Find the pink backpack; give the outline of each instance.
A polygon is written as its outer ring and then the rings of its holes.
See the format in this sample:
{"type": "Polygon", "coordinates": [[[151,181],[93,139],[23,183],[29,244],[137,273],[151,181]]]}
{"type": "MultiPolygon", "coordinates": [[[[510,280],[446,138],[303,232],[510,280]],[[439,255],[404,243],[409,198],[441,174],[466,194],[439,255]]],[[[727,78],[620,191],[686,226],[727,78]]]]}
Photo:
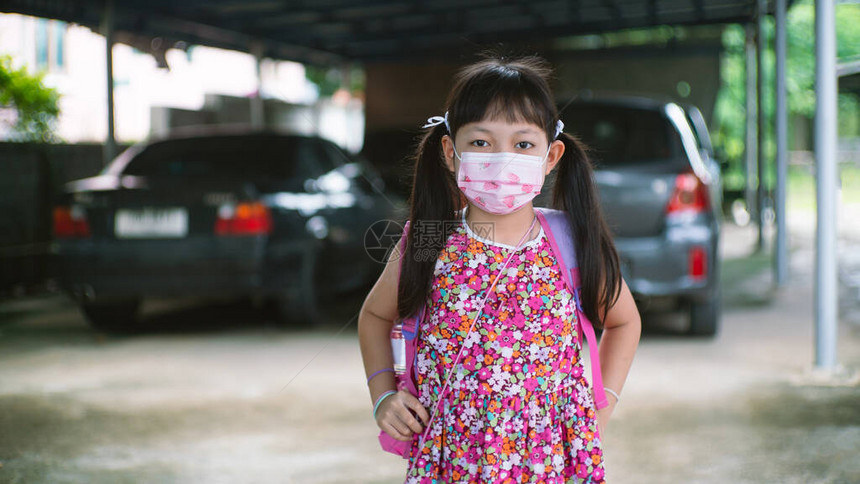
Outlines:
{"type": "MultiPolygon", "coordinates": [[[[606,407],[608,403],[603,385],[596,337],[593,326],[583,311],[580,296],[581,286],[574,245],[571,235],[570,226],[563,211],[535,207],[536,215],[549,241],[551,248],[562,267],[562,273],[566,285],[574,296],[580,342],[584,333],[588,345],[592,371],[592,385],[594,390],[595,402],[598,409],[606,407]]],[[[418,393],[415,382],[415,366],[418,330],[426,312],[423,305],[415,315],[400,320],[402,336],[405,341],[405,359],[406,369],[404,374],[397,377],[398,388],[407,391],[417,397],[418,393]]],[[[380,430],[379,440],[383,450],[408,458],[412,443],[399,441],[380,430]]],[[[408,221],[401,242],[401,253],[404,253],[406,237],[409,227],[408,221]]]]}

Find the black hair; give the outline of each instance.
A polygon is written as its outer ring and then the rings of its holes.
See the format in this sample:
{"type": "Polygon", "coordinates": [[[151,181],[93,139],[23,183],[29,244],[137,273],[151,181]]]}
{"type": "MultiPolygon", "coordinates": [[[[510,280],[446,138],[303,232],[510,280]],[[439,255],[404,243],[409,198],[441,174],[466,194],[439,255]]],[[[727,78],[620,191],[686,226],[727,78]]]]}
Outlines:
{"type": "MultiPolygon", "coordinates": [[[[453,219],[466,202],[444,160],[441,140],[449,130],[443,122],[430,128],[416,149],[412,193],[410,199],[410,228],[398,286],[398,312],[401,318],[409,316],[425,304],[432,282],[436,258],[456,224],[443,223],[453,219]],[[432,237],[423,237],[420,228],[429,223],[439,228],[432,237]]],[[[598,327],[602,327],[605,311],[614,304],[620,293],[621,283],[620,264],[610,231],[603,217],[594,180],[592,165],[585,146],[574,137],[563,133],[557,138],[565,144],[565,151],[558,164],[552,199],[553,207],[565,212],[570,224],[575,245],[582,286],[581,299],[586,316],[598,327]]],[[[545,60],[532,56],[517,58],[488,58],[460,69],[445,106],[452,137],[462,125],[487,119],[503,119],[509,122],[526,122],[542,127],[550,144],[555,137],[558,115],[548,82],[551,70],[545,60]]]]}

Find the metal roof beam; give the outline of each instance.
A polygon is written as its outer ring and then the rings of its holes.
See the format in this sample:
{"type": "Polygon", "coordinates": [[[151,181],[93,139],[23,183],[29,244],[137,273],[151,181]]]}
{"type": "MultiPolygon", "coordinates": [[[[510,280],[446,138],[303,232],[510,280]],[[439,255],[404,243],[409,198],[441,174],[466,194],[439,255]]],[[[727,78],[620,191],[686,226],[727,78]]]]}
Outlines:
{"type": "Polygon", "coordinates": [[[704,0],[692,0],[693,8],[695,12],[696,19],[699,21],[704,21],[706,17],[706,13],[704,5],[704,0]]]}
{"type": "Polygon", "coordinates": [[[623,16],[623,12],[615,0],[603,0],[603,3],[608,10],[610,11],[613,18],[617,23],[618,27],[622,28],[626,28],[626,22],[623,16]]]}
{"type": "MultiPolygon", "coordinates": [[[[342,50],[335,50],[346,57],[357,57],[369,60],[396,60],[409,57],[398,53],[412,49],[421,48],[424,44],[425,35],[417,35],[398,41],[397,37],[388,38],[386,42],[372,41],[365,43],[352,42],[342,50]]],[[[491,34],[480,35],[474,34],[467,37],[453,32],[437,32],[432,42],[426,42],[430,46],[423,49],[428,57],[436,55],[450,55],[451,50],[465,45],[478,46],[495,42],[497,37],[491,34]]],[[[614,22],[611,18],[600,22],[577,25],[578,29],[577,34],[594,34],[613,30],[614,22]]],[[[507,33],[505,39],[513,42],[534,39],[534,32],[530,29],[507,33]]],[[[561,26],[546,27],[545,33],[550,36],[570,35],[569,23],[561,26]]],[[[744,21],[745,17],[733,19],[738,22],[744,21]]],[[[426,34],[427,39],[432,34],[426,34]]]]}
{"type": "MultiPolygon", "coordinates": [[[[264,55],[317,64],[342,63],[346,58],[359,59],[398,55],[403,58],[481,43],[560,37],[664,24],[693,25],[704,23],[750,22],[754,17],[755,0],[472,0],[437,0],[430,2],[423,0],[265,0],[116,0],[116,31],[119,38],[133,36],[150,38],[160,36],[168,40],[248,51],[256,42],[265,44],[264,55]]],[[[60,19],[81,24],[97,30],[103,0],[4,0],[0,10],[60,19]]]]}

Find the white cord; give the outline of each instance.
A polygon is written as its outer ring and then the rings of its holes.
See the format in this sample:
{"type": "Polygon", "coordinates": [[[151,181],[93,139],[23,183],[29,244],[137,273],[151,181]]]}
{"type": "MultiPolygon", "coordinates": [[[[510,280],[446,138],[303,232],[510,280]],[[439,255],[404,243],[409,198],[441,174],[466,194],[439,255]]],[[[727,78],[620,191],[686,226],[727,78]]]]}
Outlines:
{"type": "MultiPolygon", "coordinates": [[[[537,216],[535,216],[529,228],[523,235],[515,248],[510,250],[510,254],[495,277],[492,282],[488,287],[483,299],[478,307],[478,311],[476,315],[473,319],[461,346],[440,392],[438,396],[429,420],[420,438],[418,447],[419,451],[423,448],[426,438],[429,434],[432,422],[436,417],[441,403],[449,386],[453,374],[457,368],[467,341],[475,327],[477,320],[482,314],[484,306],[494,289],[504,271],[517,252],[521,249],[526,238],[532,231],[537,222],[537,216]]],[[[407,475],[411,473],[413,467],[417,462],[419,456],[415,456],[407,471],[407,475]]]]}
{"type": "Polygon", "coordinates": [[[614,396],[616,400],[616,403],[621,400],[618,394],[618,393],[607,387],[604,387],[604,390],[608,393],[614,396]]]}

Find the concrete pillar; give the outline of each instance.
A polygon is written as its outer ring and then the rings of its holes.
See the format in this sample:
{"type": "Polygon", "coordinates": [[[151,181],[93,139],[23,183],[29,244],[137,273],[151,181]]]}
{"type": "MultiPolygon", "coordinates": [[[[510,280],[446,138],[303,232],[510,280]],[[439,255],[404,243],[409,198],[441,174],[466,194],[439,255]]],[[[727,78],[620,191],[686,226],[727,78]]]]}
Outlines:
{"type": "Polygon", "coordinates": [[[787,49],[786,30],[786,0],[776,0],[775,19],[775,70],[776,110],[775,114],[776,142],[776,186],[774,206],[776,217],[776,235],[774,268],[776,285],[781,287],[787,283],[789,270],[786,211],[787,161],[788,119],[786,77],[786,53],[787,49]]]}
{"type": "Polygon", "coordinates": [[[756,176],[757,181],[756,190],[756,214],[757,232],[756,251],[761,252],[764,247],[764,230],[765,222],[764,218],[765,196],[765,145],[764,134],[767,122],[767,118],[764,106],[764,58],[767,48],[767,41],[764,29],[764,24],[767,12],[767,0],[757,0],[756,40],[756,93],[757,115],[757,140],[756,147],[757,151],[756,176]]]}
{"type": "Polygon", "coordinates": [[[115,119],[114,98],[114,89],[113,66],[112,49],[114,42],[113,36],[114,24],[114,7],[113,0],[106,0],[103,12],[103,21],[102,30],[105,37],[106,51],[107,96],[107,136],[104,144],[103,155],[104,165],[107,165],[116,155],[115,119]]]}
{"type": "Polygon", "coordinates": [[[746,82],[745,107],[746,112],[745,129],[746,133],[745,140],[745,176],[746,180],[745,191],[745,200],[751,221],[758,221],[758,208],[756,204],[756,192],[757,138],[756,121],[757,117],[756,90],[756,68],[755,29],[753,24],[746,24],[745,54],[746,82]]]}
{"type": "Polygon", "coordinates": [[[835,11],[833,0],[815,0],[816,72],[815,157],[816,161],[817,215],[815,297],[816,344],[815,349],[815,369],[831,372],[836,370],[837,320],[838,316],[837,247],[836,207],[837,203],[837,97],[835,11]]]}
{"type": "Polygon", "coordinates": [[[250,101],[250,116],[251,126],[256,129],[261,129],[265,127],[265,121],[264,100],[262,96],[263,85],[261,65],[264,52],[264,45],[261,43],[254,43],[251,47],[251,53],[255,59],[255,68],[257,85],[255,94],[250,101]]]}

